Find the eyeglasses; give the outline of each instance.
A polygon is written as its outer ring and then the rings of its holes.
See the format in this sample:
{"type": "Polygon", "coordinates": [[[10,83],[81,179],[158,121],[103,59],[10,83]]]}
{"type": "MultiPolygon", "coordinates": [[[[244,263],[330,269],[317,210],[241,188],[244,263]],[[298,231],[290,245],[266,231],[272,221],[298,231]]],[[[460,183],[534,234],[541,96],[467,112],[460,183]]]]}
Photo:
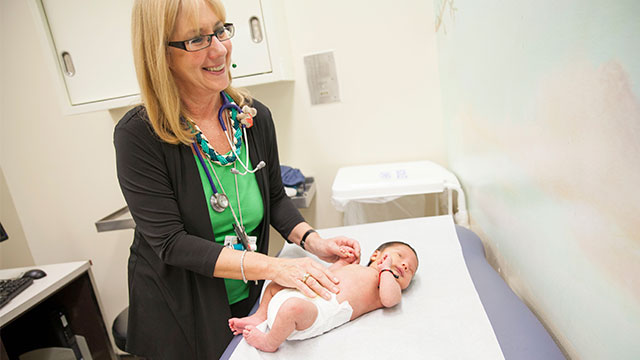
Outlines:
{"type": "Polygon", "coordinates": [[[212,38],[215,36],[220,42],[228,40],[232,38],[235,32],[235,28],[233,24],[229,23],[225,23],[223,26],[215,30],[213,34],[205,35],[201,35],[185,41],[180,41],[168,42],[167,45],[184,50],[189,52],[193,52],[197,51],[202,50],[211,46],[212,42],[212,38]]]}

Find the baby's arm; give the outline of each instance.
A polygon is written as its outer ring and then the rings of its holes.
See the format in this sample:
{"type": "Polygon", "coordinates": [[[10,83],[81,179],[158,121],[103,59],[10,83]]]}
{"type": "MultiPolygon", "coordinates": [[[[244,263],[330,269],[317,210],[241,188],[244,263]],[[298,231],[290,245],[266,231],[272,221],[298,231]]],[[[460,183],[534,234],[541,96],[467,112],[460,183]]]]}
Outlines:
{"type": "Polygon", "coordinates": [[[331,265],[329,268],[330,271],[334,271],[343,267],[350,264],[349,262],[343,259],[340,259],[331,265]]]}
{"type": "Polygon", "coordinates": [[[343,257],[334,263],[329,267],[329,270],[332,271],[339,269],[345,266],[353,263],[353,257],[356,255],[353,255],[353,249],[349,247],[345,246],[341,246],[340,249],[344,254],[349,254],[348,257],[343,257]]]}
{"type": "Polygon", "coordinates": [[[390,256],[386,255],[382,262],[378,265],[379,277],[379,294],[382,305],[386,307],[392,307],[398,304],[401,300],[401,294],[402,290],[400,284],[396,280],[392,272],[386,270],[390,269],[391,261],[390,256]]]}

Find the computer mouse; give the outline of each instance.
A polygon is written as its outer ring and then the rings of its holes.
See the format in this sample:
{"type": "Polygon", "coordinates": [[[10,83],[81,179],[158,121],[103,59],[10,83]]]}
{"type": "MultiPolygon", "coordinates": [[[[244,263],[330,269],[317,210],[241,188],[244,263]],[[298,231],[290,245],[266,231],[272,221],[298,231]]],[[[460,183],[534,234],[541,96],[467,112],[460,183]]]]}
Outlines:
{"type": "Polygon", "coordinates": [[[25,277],[29,277],[35,279],[39,279],[47,275],[43,270],[37,269],[33,269],[24,273],[23,278],[25,277]]]}

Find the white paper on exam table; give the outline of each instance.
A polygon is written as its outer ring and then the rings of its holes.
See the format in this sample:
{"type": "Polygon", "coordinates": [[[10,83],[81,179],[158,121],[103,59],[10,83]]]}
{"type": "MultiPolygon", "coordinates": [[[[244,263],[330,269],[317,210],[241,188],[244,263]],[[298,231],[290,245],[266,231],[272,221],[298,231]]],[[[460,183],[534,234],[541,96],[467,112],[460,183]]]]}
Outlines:
{"type": "MultiPolygon", "coordinates": [[[[366,265],[370,255],[380,243],[392,240],[405,241],[415,248],[419,257],[419,267],[411,286],[403,292],[402,302],[394,308],[376,310],[317,337],[301,341],[285,341],[275,353],[260,352],[242,340],[233,353],[230,360],[263,359],[358,359],[383,358],[390,356],[404,356],[408,358],[433,359],[504,359],[495,335],[467,270],[451,217],[449,215],[366,224],[328,229],[319,231],[324,238],[342,235],[357,239],[362,247],[361,265],[366,265]]],[[[286,244],[280,257],[299,257],[305,254],[298,246],[286,244]]]]}

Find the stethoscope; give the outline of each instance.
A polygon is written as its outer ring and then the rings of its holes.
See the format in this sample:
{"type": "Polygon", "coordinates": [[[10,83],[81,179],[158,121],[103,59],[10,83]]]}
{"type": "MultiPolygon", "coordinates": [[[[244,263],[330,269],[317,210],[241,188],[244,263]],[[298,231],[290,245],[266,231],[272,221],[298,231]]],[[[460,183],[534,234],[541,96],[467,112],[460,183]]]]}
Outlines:
{"type": "Polygon", "coordinates": [[[264,161],[260,161],[254,170],[249,170],[247,165],[249,162],[249,151],[248,138],[246,132],[246,126],[243,124],[240,125],[242,129],[245,140],[246,148],[246,158],[244,163],[242,162],[235,149],[228,135],[227,130],[223,116],[225,110],[235,110],[239,114],[244,113],[240,107],[230,100],[231,98],[223,91],[221,92],[222,104],[218,112],[218,116],[219,122],[224,132],[233,153],[235,155],[237,160],[245,170],[244,172],[240,172],[234,166],[231,170],[232,173],[240,175],[245,175],[248,173],[255,173],[266,165],[264,161]]]}
{"type": "MultiPolygon", "coordinates": [[[[235,147],[231,142],[224,119],[224,110],[234,110],[239,114],[243,113],[242,109],[234,102],[230,101],[230,97],[223,91],[221,93],[222,104],[218,112],[218,120],[237,162],[246,170],[240,173],[234,166],[231,170],[232,173],[238,175],[245,175],[249,173],[254,173],[266,165],[264,161],[260,161],[254,170],[249,170],[247,165],[249,162],[249,147],[245,124],[241,124],[242,129],[246,146],[246,157],[243,163],[235,149],[235,147]]],[[[212,188],[213,194],[210,199],[211,207],[217,212],[223,212],[229,205],[229,198],[223,193],[218,192],[199,147],[195,143],[191,143],[193,148],[212,188]]]]}
{"type": "MultiPolygon", "coordinates": [[[[234,219],[233,230],[245,249],[254,251],[258,248],[255,245],[255,238],[251,241],[244,228],[242,221],[242,211],[240,207],[240,195],[238,187],[238,181],[236,177],[236,195],[238,198],[238,210],[240,213],[240,222],[233,209],[230,205],[229,199],[225,193],[224,188],[214,169],[212,168],[214,174],[220,185],[222,192],[221,194],[217,189],[205,160],[198,146],[195,142],[191,144],[206,175],[213,194],[209,200],[212,209],[219,213],[223,212],[226,208],[230,208],[234,219]]],[[[239,162],[246,171],[240,172],[234,166],[230,172],[235,175],[241,175],[252,174],[266,166],[265,161],[260,161],[254,170],[249,170],[249,139],[247,136],[247,127],[244,123],[240,122],[245,141],[247,154],[243,163],[231,142],[224,119],[224,111],[229,110],[236,116],[243,113],[242,109],[232,101],[231,97],[221,90],[222,105],[218,111],[218,120],[233,154],[235,155],[235,161],[239,162]]],[[[255,115],[255,109],[253,114],[249,111],[248,116],[255,115]]],[[[237,116],[234,120],[238,119],[237,116]]]]}
{"type": "MultiPolygon", "coordinates": [[[[229,200],[226,194],[218,192],[216,188],[206,163],[200,151],[195,143],[191,143],[193,148],[212,188],[213,194],[210,199],[210,204],[213,210],[219,213],[223,212],[226,208],[230,206],[229,200]]],[[[233,225],[233,229],[244,248],[252,251],[256,251],[255,242],[255,238],[253,242],[249,241],[249,237],[245,231],[244,226],[239,222],[233,209],[231,208],[235,223],[233,225]]],[[[237,192],[238,200],[238,207],[239,205],[239,195],[237,192]]]]}
{"type": "Polygon", "coordinates": [[[224,194],[218,192],[207,166],[207,165],[198,147],[195,143],[192,143],[192,146],[198,158],[201,165],[205,172],[213,192],[213,194],[210,199],[210,204],[213,210],[219,213],[223,212],[229,205],[229,201],[228,197],[224,194]]]}

